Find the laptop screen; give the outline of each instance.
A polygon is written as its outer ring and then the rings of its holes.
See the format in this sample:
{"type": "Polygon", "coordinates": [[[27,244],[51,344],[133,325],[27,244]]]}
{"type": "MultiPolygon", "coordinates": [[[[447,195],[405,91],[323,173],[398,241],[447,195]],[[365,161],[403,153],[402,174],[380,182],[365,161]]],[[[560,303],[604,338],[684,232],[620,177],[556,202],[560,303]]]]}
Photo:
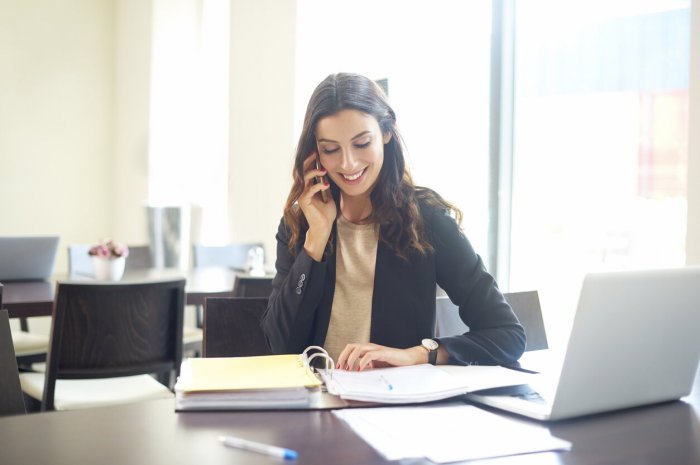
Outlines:
{"type": "Polygon", "coordinates": [[[53,272],[59,240],[59,236],[0,236],[0,282],[7,281],[42,280],[49,278],[53,272]]]}

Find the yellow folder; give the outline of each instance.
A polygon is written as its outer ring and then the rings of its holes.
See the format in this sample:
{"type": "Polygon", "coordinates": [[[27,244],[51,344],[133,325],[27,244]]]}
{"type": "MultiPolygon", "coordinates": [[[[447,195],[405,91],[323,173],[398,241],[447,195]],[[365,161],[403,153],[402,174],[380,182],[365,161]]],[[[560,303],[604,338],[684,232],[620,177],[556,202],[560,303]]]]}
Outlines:
{"type": "Polygon", "coordinates": [[[275,390],[305,387],[310,388],[322,385],[322,381],[317,378],[305,362],[304,355],[290,354],[288,355],[276,355],[245,357],[215,358],[192,358],[188,360],[190,373],[181,373],[180,386],[181,391],[185,393],[223,391],[256,390],[275,390]]]}

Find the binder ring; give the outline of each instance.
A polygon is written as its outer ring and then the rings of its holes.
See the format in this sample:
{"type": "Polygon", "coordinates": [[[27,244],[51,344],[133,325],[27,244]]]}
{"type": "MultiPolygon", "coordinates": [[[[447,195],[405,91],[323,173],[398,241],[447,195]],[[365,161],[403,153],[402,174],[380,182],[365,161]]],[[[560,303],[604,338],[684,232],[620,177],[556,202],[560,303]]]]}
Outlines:
{"type": "Polygon", "coordinates": [[[335,363],[332,358],[328,355],[327,351],[321,347],[317,346],[309,346],[303,351],[302,355],[305,362],[309,368],[313,370],[311,363],[315,358],[323,358],[325,361],[325,369],[331,379],[332,379],[335,363]],[[312,350],[316,350],[319,352],[309,355],[307,353],[312,350]]]}

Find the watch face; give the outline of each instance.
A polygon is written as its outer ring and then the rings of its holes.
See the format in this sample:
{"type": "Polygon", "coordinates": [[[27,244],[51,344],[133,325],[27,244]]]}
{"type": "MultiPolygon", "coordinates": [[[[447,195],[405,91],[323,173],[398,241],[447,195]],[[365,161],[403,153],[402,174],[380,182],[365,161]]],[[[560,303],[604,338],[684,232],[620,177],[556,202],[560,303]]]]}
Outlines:
{"type": "Polygon", "coordinates": [[[431,351],[437,350],[439,345],[438,344],[435,340],[431,339],[423,339],[422,341],[422,345],[427,349],[431,351]]]}

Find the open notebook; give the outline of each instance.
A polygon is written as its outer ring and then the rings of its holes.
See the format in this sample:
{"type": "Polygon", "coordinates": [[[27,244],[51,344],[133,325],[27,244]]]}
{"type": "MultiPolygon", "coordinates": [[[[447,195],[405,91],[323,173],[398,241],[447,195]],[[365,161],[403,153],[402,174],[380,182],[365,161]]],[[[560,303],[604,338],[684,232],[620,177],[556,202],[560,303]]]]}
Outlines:
{"type": "Polygon", "coordinates": [[[428,402],[459,396],[469,392],[496,387],[510,386],[527,382],[532,375],[498,366],[436,366],[429,364],[373,369],[360,372],[339,370],[329,372],[324,370],[320,372],[329,393],[336,395],[343,399],[390,404],[408,404],[428,402]]]}
{"type": "Polygon", "coordinates": [[[526,383],[529,374],[495,366],[439,367],[427,364],[411,366],[375,369],[359,372],[335,370],[333,361],[321,347],[311,346],[301,354],[222,358],[196,358],[185,360],[182,365],[180,376],[175,386],[176,410],[269,409],[338,408],[358,405],[357,401],[388,404],[406,404],[427,402],[458,396],[475,390],[526,383]],[[313,372],[312,363],[317,357],[325,362],[325,367],[319,370],[318,376],[313,372]],[[321,389],[324,383],[328,393],[321,389]]]}

